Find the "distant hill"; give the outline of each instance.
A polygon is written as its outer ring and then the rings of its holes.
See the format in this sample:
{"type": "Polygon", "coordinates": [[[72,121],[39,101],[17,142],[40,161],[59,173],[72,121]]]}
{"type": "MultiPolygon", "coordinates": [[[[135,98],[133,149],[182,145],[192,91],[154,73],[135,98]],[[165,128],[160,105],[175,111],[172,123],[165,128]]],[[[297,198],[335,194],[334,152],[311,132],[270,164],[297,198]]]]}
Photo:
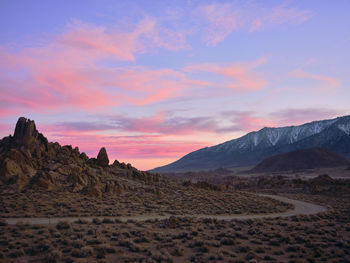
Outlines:
{"type": "Polygon", "coordinates": [[[297,171],[307,169],[321,168],[330,167],[345,166],[350,163],[343,157],[331,150],[323,148],[310,148],[308,149],[304,149],[298,150],[283,154],[276,155],[266,159],[261,162],[250,171],[253,172],[268,172],[291,171],[297,171]]]}
{"type": "Polygon", "coordinates": [[[215,146],[203,148],[190,153],[178,160],[167,165],[153,169],[154,172],[179,172],[201,170],[213,170],[221,167],[226,168],[249,166],[255,165],[268,157],[300,149],[318,147],[330,149],[345,157],[350,157],[350,115],[328,120],[316,121],[297,126],[292,126],[277,128],[264,128],[256,132],[251,132],[241,137],[215,146]]]}

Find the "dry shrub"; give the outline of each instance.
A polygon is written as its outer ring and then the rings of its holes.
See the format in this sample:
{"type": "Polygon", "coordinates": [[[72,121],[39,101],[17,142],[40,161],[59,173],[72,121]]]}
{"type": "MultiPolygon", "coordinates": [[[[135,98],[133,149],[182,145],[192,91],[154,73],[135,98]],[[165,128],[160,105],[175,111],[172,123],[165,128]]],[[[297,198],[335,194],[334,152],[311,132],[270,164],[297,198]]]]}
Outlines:
{"type": "Polygon", "coordinates": [[[0,226],[7,226],[8,225],[6,221],[4,219],[0,219],[0,226]]]}
{"type": "Polygon", "coordinates": [[[88,221],[83,219],[79,219],[73,223],[82,224],[88,224],[88,221]]]}
{"type": "Polygon", "coordinates": [[[45,262],[49,263],[53,263],[60,262],[62,258],[62,254],[61,251],[60,251],[56,249],[52,250],[46,257],[45,262]]]}
{"type": "Polygon", "coordinates": [[[85,242],[83,240],[79,239],[80,240],[75,240],[72,242],[72,246],[75,248],[81,248],[85,246],[85,242]]]}
{"type": "Polygon", "coordinates": [[[103,218],[102,223],[111,224],[113,223],[113,220],[109,218],[103,218]]]}
{"type": "Polygon", "coordinates": [[[70,223],[66,221],[61,221],[56,224],[56,228],[59,230],[68,230],[72,229],[72,227],[70,223]]]}
{"type": "Polygon", "coordinates": [[[101,224],[101,220],[98,218],[93,218],[92,223],[97,224],[97,225],[101,224]]]}
{"type": "Polygon", "coordinates": [[[13,251],[8,254],[9,257],[14,258],[20,257],[24,255],[24,250],[22,249],[18,249],[14,251],[13,251]]]}
{"type": "Polygon", "coordinates": [[[83,247],[79,249],[77,248],[73,249],[71,253],[71,256],[78,258],[84,258],[92,255],[93,253],[93,248],[89,247],[83,247]]]}

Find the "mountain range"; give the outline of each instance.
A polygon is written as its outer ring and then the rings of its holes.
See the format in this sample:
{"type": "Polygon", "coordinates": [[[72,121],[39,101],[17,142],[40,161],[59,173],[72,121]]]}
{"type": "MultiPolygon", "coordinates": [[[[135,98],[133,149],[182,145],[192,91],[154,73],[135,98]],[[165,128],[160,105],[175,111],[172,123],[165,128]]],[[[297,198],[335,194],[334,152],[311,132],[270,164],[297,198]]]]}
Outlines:
{"type": "Polygon", "coordinates": [[[296,150],[317,147],[326,148],[332,150],[346,158],[350,158],[350,115],[332,119],[316,121],[297,126],[291,126],[275,128],[266,127],[258,131],[251,132],[239,138],[235,139],[210,147],[203,148],[188,154],[176,161],[167,165],[153,169],[152,172],[177,172],[205,170],[221,168],[227,168],[242,167],[256,165],[264,159],[275,155],[285,153],[296,150]]]}

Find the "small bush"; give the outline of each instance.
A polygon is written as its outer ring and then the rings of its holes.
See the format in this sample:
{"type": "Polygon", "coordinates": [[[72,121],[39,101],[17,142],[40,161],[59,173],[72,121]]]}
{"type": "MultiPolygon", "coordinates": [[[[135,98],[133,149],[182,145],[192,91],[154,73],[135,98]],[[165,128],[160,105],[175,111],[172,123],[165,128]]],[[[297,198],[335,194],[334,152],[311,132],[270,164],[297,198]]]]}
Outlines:
{"type": "Polygon", "coordinates": [[[56,228],[59,230],[67,230],[72,228],[71,224],[69,222],[65,221],[62,221],[56,224],[56,228]]]}
{"type": "Polygon", "coordinates": [[[47,256],[45,260],[48,263],[53,263],[60,262],[62,257],[62,253],[59,250],[55,249],[51,251],[47,256]]]}
{"type": "Polygon", "coordinates": [[[102,221],[102,223],[109,224],[110,224],[114,223],[112,219],[108,218],[104,218],[102,221]]]}
{"type": "Polygon", "coordinates": [[[93,251],[94,250],[90,247],[84,247],[80,249],[76,249],[78,248],[72,250],[71,255],[72,256],[78,258],[84,258],[89,256],[92,255],[93,251]]]}
{"type": "Polygon", "coordinates": [[[8,225],[6,221],[2,219],[0,219],[0,226],[7,226],[8,225]]]}
{"type": "Polygon", "coordinates": [[[97,224],[97,225],[101,224],[101,220],[98,218],[93,218],[92,223],[97,224]]]}

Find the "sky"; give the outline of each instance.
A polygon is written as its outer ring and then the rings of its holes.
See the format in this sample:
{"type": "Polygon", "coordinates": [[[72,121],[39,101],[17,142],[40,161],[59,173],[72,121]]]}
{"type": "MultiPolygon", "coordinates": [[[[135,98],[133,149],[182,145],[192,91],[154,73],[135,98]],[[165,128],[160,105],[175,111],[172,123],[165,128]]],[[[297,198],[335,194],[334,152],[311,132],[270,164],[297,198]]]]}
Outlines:
{"type": "Polygon", "coordinates": [[[77,146],[91,157],[95,157],[101,147],[105,146],[111,161],[117,159],[144,170],[167,164],[194,150],[224,142],[265,127],[296,125],[315,120],[327,119],[350,114],[350,1],[346,0],[214,1],[166,1],[77,0],[73,1],[19,0],[0,0],[0,138],[12,134],[18,117],[23,116],[35,120],[38,129],[51,141],[77,146]]]}

